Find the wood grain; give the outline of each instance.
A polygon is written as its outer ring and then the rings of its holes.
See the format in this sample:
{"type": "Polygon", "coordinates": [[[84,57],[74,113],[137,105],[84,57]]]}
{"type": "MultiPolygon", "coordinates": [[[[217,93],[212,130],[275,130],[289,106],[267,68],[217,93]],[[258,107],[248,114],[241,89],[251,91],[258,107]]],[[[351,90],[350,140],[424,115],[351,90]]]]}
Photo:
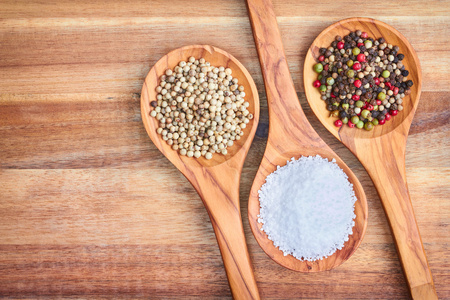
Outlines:
{"type": "MultiPolygon", "coordinates": [[[[171,1],[171,6],[165,1],[57,1],[17,1],[3,0],[0,6],[0,297],[27,299],[113,299],[121,298],[182,299],[231,299],[231,293],[209,217],[199,196],[182,174],[165,158],[149,139],[140,117],[140,95],[144,79],[151,67],[170,50],[190,44],[210,44],[232,53],[247,69],[254,79],[260,95],[261,113],[259,126],[245,162],[240,182],[240,208],[243,216],[247,216],[249,192],[265,149],[268,131],[268,111],[262,76],[245,3],[241,1],[171,1]]],[[[303,84],[304,59],[311,43],[322,30],[336,21],[353,16],[373,17],[394,26],[409,40],[419,56],[423,75],[422,93],[407,141],[405,166],[410,196],[439,299],[450,299],[449,229],[450,217],[449,185],[450,167],[448,160],[450,112],[446,109],[450,95],[448,71],[450,60],[447,37],[450,26],[450,3],[443,1],[411,1],[407,3],[383,0],[356,5],[351,1],[274,1],[274,7],[290,70],[300,103],[313,128],[353,171],[365,189],[369,210],[368,226],[362,244],[349,260],[332,271],[306,274],[288,270],[269,259],[254,239],[248,222],[243,218],[244,230],[261,299],[408,299],[409,293],[385,214],[376,190],[368,174],[355,156],[321,125],[306,101],[303,84]]]]}
{"type": "Polygon", "coordinates": [[[422,78],[420,63],[414,50],[406,39],[394,28],[377,20],[365,18],[352,18],[335,23],[323,31],[316,39],[310,49],[305,60],[304,79],[306,96],[313,110],[326,128],[355,154],[368,171],[378,191],[394,237],[399,255],[413,299],[437,299],[435,288],[411,202],[406,181],[405,158],[405,151],[408,132],[418,105],[421,92],[422,78]],[[411,93],[403,99],[404,110],[384,126],[377,126],[371,131],[357,130],[344,126],[340,128],[333,126],[317,90],[310,84],[317,78],[312,67],[318,59],[320,46],[330,44],[337,35],[344,36],[355,30],[361,30],[367,32],[371,37],[378,38],[383,37],[390,44],[399,46],[401,51],[405,56],[403,63],[409,72],[409,77],[415,84],[410,88],[411,93]]]}
{"type": "Polygon", "coordinates": [[[233,298],[238,299],[260,299],[260,298],[246,244],[239,204],[239,182],[244,161],[256,131],[259,118],[259,98],[255,84],[251,76],[242,64],[230,54],[220,49],[207,45],[192,45],[176,49],[164,56],[152,67],[143,84],[141,99],[141,114],[144,125],[149,136],[158,149],[170,160],[191,183],[201,197],[210,218],[222,256],[233,298]],[[150,116],[151,108],[149,103],[156,100],[156,88],[160,82],[160,76],[164,74],[167,69],[174,69],[180,61],[188,61],[189,57],[203,58],[213,66],[229,68],[233,71],[233,77],[238,79],[239,84],[244,87],[246,93],[245,100],[249,103],[248,110],[254,117],[247,125],[240,140],[235,142],[233,146],[228,148],[228,153],[224,155],[215,154],[210,161],[203,157],[196,159],[181,155],[170,147],[156,131],[158,127],[158,121],[150,116]]]}

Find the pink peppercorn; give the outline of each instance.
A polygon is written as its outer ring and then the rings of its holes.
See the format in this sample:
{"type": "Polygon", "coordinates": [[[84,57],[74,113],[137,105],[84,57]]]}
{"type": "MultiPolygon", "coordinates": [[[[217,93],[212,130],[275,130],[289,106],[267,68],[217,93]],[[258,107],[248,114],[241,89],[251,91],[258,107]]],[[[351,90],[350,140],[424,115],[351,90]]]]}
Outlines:
{"type": "Polygon", "coordinates": [[[396,86],[393,91],[393,94],[396,95],[398,94],[399,90],[398,86],[397,88],[396,86]]]}
{"type": "Polygon", "coordinates": [[[321,62],[323,62],[325,58],[322,54],[321,56],[319,56],[318,60],[321,62]]]}
{"type": "Polygon", "coordinates": [[[362,53],[361,53],[357,55],[357,60],[360,62],[364,62],[366,58],[364,54],[362,53]]]}
{"type": "Polygon", "coordinates": [[[398,110],[391,110],[390,113],[392,116],[396,116],[398,114],[398,110]]]}
{"type": "Polygon", "coordinates": [[[389,113],[385,115],[385,120],[388,121],[392,118],[392,117],[389,113]]]}
{"type": "Polygon", "coordinates": [[[367,110],[372,111],[374,108],[374,106],[370,104],[367,105],[367,110]]]}
{"type": "Polygon", "coordinates": [[[380,79],[379,78],[375,78],[374,81],[375,84],[378,85],[380,84],[380,79]]]}
{"type": "Polygon", "coordinates": [[[360,80],[355,80],[354,82],[354,86],[357,88],[361,87],[362,84],[360,80]]]}
{"type": "Polygon", "coordinates": [[[345,42],[341,41],[337,43],[337,47],[339,50],[344,48],[344,43],[345,42]]]}
{"type": "Polygon", "coordinates": [[[349,120],[348,123],[347,123],[350,128],[354,128],[355,126],[356,125],[349,120]]]}
{"type": "Polygon", "coordinates": [[[355,95],[352,96],[352,98],[355,102],[356,101],[360,100],[360,96],[355,94],[355,95]]]}
{"type": "Polygon", "coordinates": [[[368,37],[368,33],[366,32],[362,32],[361,34],[361,38],[367,38],[368,37]]]}
{"type": "Polygon", "coordinates": [[[361,64],[359,62],[355,62],[352,67],[353,67],[353,70],[357,71],[361,69],[361,64]]]}
{"type": "Polygon", "coordinates": [[[376,104],[378,105],[381,105],[382,103],[382,101],[380,100],[376,100],[376,104]]]}
{"type": "Polygon", "coordinates": [[[384,118],[383,120],[379,120],[378,124],[381,125],[385,124],[386,120],[384,118]]]}
{"type": "Polygon", "coordinates": [[[342,122],[342,121],[338,119],[338,120],[335,121],[334,124],[336,127],[341,127],[343,123],[342,122]]]}
{"type": "Polygon", "coordinates": [[[319,80],[315,80],[317,81],[314,81],[313,86],[317,88],[321,86],[321,82],[319,80]]]}

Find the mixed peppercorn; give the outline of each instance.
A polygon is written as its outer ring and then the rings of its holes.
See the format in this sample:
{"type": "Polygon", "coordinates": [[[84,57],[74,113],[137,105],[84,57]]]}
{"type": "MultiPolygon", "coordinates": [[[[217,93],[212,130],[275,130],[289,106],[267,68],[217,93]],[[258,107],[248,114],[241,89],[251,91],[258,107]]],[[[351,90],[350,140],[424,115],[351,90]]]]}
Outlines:
{"type": "Polygon", "coordinates": [[[331,112],[330,116],[339,118],[333,123],[338,127],[346,124],[350,127],[364,128],[371,131],[376,125],[382,125],[403,110],[403,98],[411,93],[412,80],[408,80],[409,73],[402,62],[404,55],[399,52],[399,47],[387,43],[383,38],[375,39],[368,37],[368,33],[358,30],[343,37],[337,36],[328,48],[320,48],[318,61],[313,68],[319,74],[317,80],[312,84],[321,92],[321,99],[327,103],[327,110],[331,112]]]}

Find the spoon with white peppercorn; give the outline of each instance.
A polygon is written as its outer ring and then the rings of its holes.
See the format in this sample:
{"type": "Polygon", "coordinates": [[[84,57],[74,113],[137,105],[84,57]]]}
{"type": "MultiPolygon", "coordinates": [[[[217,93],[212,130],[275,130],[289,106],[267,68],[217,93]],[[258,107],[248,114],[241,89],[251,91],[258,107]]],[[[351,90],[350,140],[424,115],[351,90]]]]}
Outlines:
{"type": "MultiPolygon", "coordinates": [[[[365,195],[362,187],[356,176],[349,168],[317,134],[308,121],[300,105],[290,73],[283,46],[273,6],[270,0],[247,0],[249,15],[264,80],[269,112],[269,132],[267,144],[261,164],[256,176],[250,193],[248,214],[252,231],[257,241],[267,255],[279,264],[293,270],[303,272],[315,272],[333,269],[349,259],[359,246],[364,235],[367,225],[368,209],[365,195]],[[314,261],[300,260],[291,255],[286,255],[274,245],[262,228],[262,224],[258,221],[260,213],[260,204],[258,192],[269,174],[277,170],[277,166],[285,166],[287,161],[293,157],[298,160],[301,156],[316,156],[320,156],[329,160],[335,159],[340,168],[346,173],[355,193],[357,200],[354,207],[355,221],[353,232],[342,248],[326,258],[314,261]]],[[[298,231],[298,227],[291,230],[298,231]]]]}
{"type": "MultiPolygon", "coordinates": [[[[260,299],[245,239],[239,204],[239,182],[244,161],[256,131],[259,118],[259,98],[255,83],[246,69],[239,61],[227,52],[208,45],[194,45],[180,48],[172,51],[160,59],[149,72],[143,85],[141,97],[141,113],[144,125],[149,136],[157,148],[178,168],[194,187],[200,196],[209,215],[219,246],[233,297],[237,299],[260,299]],[[221,86],[211,79],[227,78],[231,73],[234,81],[229,86],[239,85],[240,93],[236,92],[236,97],[223,97],[222,92],[218,92],[219,96],[213,95],[213,99],[232,105],[225,112],[214,109],[209,110],[207,117],[215,116],[219,119],[213,119],[217,124],[200,119],[194,122],[199,117],[198,107],[191,108],[195,105],[211,106],[211,99],[206,92],[206,97],[196,97],[189,103],[190,95],[171,108],[180,111],[192,122],[186,125],[187,130],[194,130],[184,140],[189,137],[187,148],[174,147],[173,132],[169,141],[168,134],[163,135],[163,130],[180,127],[179,124],[167,126],[153,111],[158,107],[158,95],[163,89],[157,89],[161,82],[160,77],[168,70],[184,68],[186,64],[179,62],[188,62],[193,70],[201,70],[195,66],[200,58],[212,66],[227,68],[226,76],[216,70],[201,76],[213,85],[200,89],[207,92],[220,86],[221,91],[227,90],[227,86],[221,86]],[[200,131],[215,137],[207,148],[199,138],[197,126],[204,123],[211,126],[200,131]],[[242,105],[242,112],[247,110],[247,116],[238,118],[234,113],[242,105]],[[227,138],[234,141],[224,145],[223,140],[227,138]],[[196,146],[190,144],[191,140],[196,140],[196,146]],[[235,128],[238,123],[240,128],[235,128]],[[228,135],[223,134],[228,130],[228,135]],[[223,116],[225,120],[219,120],[223,116]]],[[[200,87],[200,75],[191,81],[189,92],[200,87]]],[[[191,72],[188,80],[194,77],[195,72],[191,72]]],[[[183,85],[187,90],[189,85],[183,85]]],[[[216,102],[214,106],[221,107],[216,102]]],[[[178,75],[177,80],[183,76],[178,75]]],[[[165,111],[167,116],[172,116],[165,111]]],[[[167,74],[172,75],[170,70],[167,74]]]]}

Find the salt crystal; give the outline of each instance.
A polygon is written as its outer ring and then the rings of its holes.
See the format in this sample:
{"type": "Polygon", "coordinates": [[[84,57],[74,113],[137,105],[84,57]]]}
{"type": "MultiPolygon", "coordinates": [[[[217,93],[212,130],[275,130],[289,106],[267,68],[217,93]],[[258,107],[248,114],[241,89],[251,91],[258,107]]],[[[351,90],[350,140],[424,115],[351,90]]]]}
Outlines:
{"type": "Polygon", "coordinates": [[[357,200],[352,185],[348,180],[347,176],[334,160],[330,161],[317,155],[317,156],[302,157],[296,161],[293,157],[284,167],[279,167],[272,173],[267,176],[266,181],[259,190],[260,212],[258,216],[258,222],[263,224],[262,229],[279,249],[286,255],[291,255],[298,259],[312,261],[328,257],[338,250],[343,248],[344,244],[352,233],[352,228],[355,223],[354,205],[357,200]]]}

